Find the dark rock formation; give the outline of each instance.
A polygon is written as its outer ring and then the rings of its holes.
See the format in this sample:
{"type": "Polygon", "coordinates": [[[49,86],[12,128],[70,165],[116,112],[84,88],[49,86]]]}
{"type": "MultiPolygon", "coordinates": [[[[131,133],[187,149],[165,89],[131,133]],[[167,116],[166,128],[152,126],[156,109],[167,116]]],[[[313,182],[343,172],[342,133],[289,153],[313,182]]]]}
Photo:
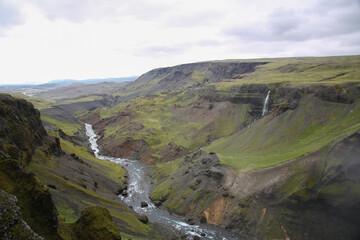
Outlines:
{"type": "Polygon", "coordinates": [[[161,153],[162,159],[161,157],[160,162],[164,162],[176,159],[185,155],[188,153],[188,150],[185,148],[181,146],[177,146],[177,145],[173,143],[170,143],[168,144],[162,148],[161,153]]]}
{"type": "Polygon", "coordinates": [[[9,194],[1,190],[0,191],[0,239],[15,240],[21,239],[26,240],[43,240],[43,238],[33,231],[23,219],[20,211],[20,207],[18,206],[18,202],[15,196],[9,194]]]}
{"type": "MultiPolygon", "coordinates": [[[[129,84],[128,87],[135,87],[139,85],[147,84],[154,79],[161,79],[160,82],[143,93],[145,95],[160,91],[172,90],[182,88],[188,83],[194,81],[194,72],[198,72],[203,74],[201,81],[206,82],[218,82],[224,79],[240,78],[242,74],[254,72],[257,66],[265,64],[267,62],[203,62],[199,63],[196,63],[180,65],[172,67],[162,68],[152,70],[142,75],[135,81],[129,84]]],[[[129,98],[140,95],[140,92],[137,93],[127,97],[129,98]]]]}
{"type": "Polygon", "coordinates": [[[25,100],[14,98],[6,94],[0,94],[0,137],[1,135],[0,144],[3,148],[2,155],[8,158],[18,160],[19,164],[23,165],[27,165],[31,158],[32,152],[36,146],[42,145],[42,141],[45,135],[47,134],[42,124],[39,111],[35,109],[33,105],[25,100]]]}
{"type": "Polygon", "coordinates": [[[0,153],[0,188],[17,197],[23,218],[34,231],[46,238],[53,239],[59,239],[57,232],[58,221],[57,218],[57,212],[50,192],[46,186],[40,182],[38,178],[33,174],[26,171],[26,167],[32,158],[35,148],[43,145],[48,144],[47,151],[40,150],[45,158],[48,156],[48,152],[61,153],[60,143],[56,139],[48,137],[46,132],[41,122],[39,112],[34,108],[32,104],[24,100],[14,98],[6,94],[0,94],[0,120],[1,124],[0,153]]]}
{"type": "Polygon", "coordinates": [[[60,139],[56,137],[54,142],[50,143],[49,146],[49,152],[52,154],[56,156],[60,156],[65,154],[64,151],[62,151],[60,143],[60,139]]]}
{"type": "Polygon", "coordinates": [[[149,222],[147,221],[149,221],[147,216],[144,214],[139,217],[138,218],[141,222],[145,223],[145,224],[149,222]]]}
{"type": "Polygon", "coordinates": [[[338,89],[334,86],[320,86],[316,88],[315,92],[315,96],[325,101],[335,102],[344,103],[348,104],[354,102],[354,100],[348,92],[343,88],[338,89]]]}

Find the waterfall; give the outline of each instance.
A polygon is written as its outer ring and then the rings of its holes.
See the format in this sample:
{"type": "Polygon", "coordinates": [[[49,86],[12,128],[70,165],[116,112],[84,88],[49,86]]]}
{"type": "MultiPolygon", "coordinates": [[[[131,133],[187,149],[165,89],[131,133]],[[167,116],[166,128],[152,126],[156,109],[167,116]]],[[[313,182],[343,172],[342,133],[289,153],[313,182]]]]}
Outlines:
{"type": "Polygon", "coordinates": [[[263,117],[268,111],[268,106],[270,94],[270,90],[269,90],[265,99],[263,108],[262,115],[263,117]]]}

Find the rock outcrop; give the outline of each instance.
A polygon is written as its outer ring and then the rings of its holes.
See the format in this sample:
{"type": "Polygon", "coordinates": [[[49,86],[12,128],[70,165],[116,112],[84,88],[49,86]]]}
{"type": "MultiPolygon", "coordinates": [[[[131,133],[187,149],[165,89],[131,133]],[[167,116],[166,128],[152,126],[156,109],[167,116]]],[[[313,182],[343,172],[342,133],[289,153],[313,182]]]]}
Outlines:
{"type": "Polygon", "coordinates": [[[0,189],[17,197],[22,216],[23,218],[35,232],[46,238],[53,239],[60,239],[57,233],[58,222],[56,209],[49,189],[43,184],[39,180],[34,174],[28,172],[26,169],[32,158],[35,148],[47,144],[48,153],[44,152],[44,157],[47,154],[61,154],[61,149],[58,141],[53,138],[48,137],[40,119],[40,113],[36,110],[32,104],[24,100],[14,98],[6,94],[0,94],[0,120],[1,124],[0,135],[0,189]]]}
{"type": "Polygon", "coordinates": [[[94,206],[85,209],[82,213],[80,217],[76,222],[73,227],[74,231],[77,236],[77,239],[82,240],[102,240],[106,239],[111,240],[121,240],[121,236],[120,233],[116,227],[114,221],[111,216],[109,211],[105,208],[94,206]]]}
{"type": "Polygon", "coordinates": [[[250,73],[255,71],[256,67],[268,63],[266,62],[202,62],[198,63],[186,64],[172,67],[154,69],[142,75],[138,79],[127,86],[129,88],[139,88],[149,84],[149,88],[143,92],[140,91],[125,98],[126,99],[132,97],[154,93],[158,91],[164,91],[178,89],[183,89],[188,84],[196,86],[206,82],[218,82],[224,79],[229,79],[241,77],[242,74],[250,73]],[[153,80],[159,80],[155,85],[151,86],[153,80]]]}
{"type": "Polygon", "coordinates": [[[35,232],[34,233],[27,223],[23,220],[22,215],[20,211],[20,207],[18,206],[18,202],[16,197],[5,192],[0,189],[0,239],[15,240],[21,239],[26,240],[45,240],[35,232]]]}
{"type": "Polygon", "coordinates": [[[6,94],[0,94],[0,146],[0,155],[4,158],[10,158],[18,161],[23,166],[27,165],[31,159],[32,156],[32,152],[36,146],[42,145],[42,140],[47,134],[41,122],[39,111],[35,109],[33,105],[25,100],[14,98],[6,94]]]}

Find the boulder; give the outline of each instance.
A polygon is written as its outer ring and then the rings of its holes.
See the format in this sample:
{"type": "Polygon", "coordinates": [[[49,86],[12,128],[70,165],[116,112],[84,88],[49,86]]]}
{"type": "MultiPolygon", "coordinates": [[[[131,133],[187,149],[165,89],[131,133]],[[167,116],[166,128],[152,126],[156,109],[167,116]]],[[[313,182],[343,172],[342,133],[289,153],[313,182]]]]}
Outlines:
{"type": "Polygon", "coordinates": [[[148,217],[144,214],[139,217],[138,218],[140,221],[146,224],[149,222],[148,217]]]}

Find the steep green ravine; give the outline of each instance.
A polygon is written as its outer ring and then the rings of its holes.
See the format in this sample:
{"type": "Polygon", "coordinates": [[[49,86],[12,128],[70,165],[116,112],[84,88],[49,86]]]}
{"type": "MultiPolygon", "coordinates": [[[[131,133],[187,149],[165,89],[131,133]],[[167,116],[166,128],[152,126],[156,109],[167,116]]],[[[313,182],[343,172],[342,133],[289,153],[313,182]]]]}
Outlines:
{"type": "Polygon", "coordinates": [[[237,171],[245,169],[257,169],[271,166],[296,158],[319,149],[324,146],[337,139],[341,139],[354,132],[360,128],[360,105],[358,101],[350,105],[325,102],[312,97],[301,99],[299,106],[294,110],[289,110],[280,116],[274,117],[270,115],[258,121],[253,125],[235,134],[217,141],[205,149],[208,151],[213,151],[217,153],[220,158],[222,163],[231,166],[237,171]]]}

